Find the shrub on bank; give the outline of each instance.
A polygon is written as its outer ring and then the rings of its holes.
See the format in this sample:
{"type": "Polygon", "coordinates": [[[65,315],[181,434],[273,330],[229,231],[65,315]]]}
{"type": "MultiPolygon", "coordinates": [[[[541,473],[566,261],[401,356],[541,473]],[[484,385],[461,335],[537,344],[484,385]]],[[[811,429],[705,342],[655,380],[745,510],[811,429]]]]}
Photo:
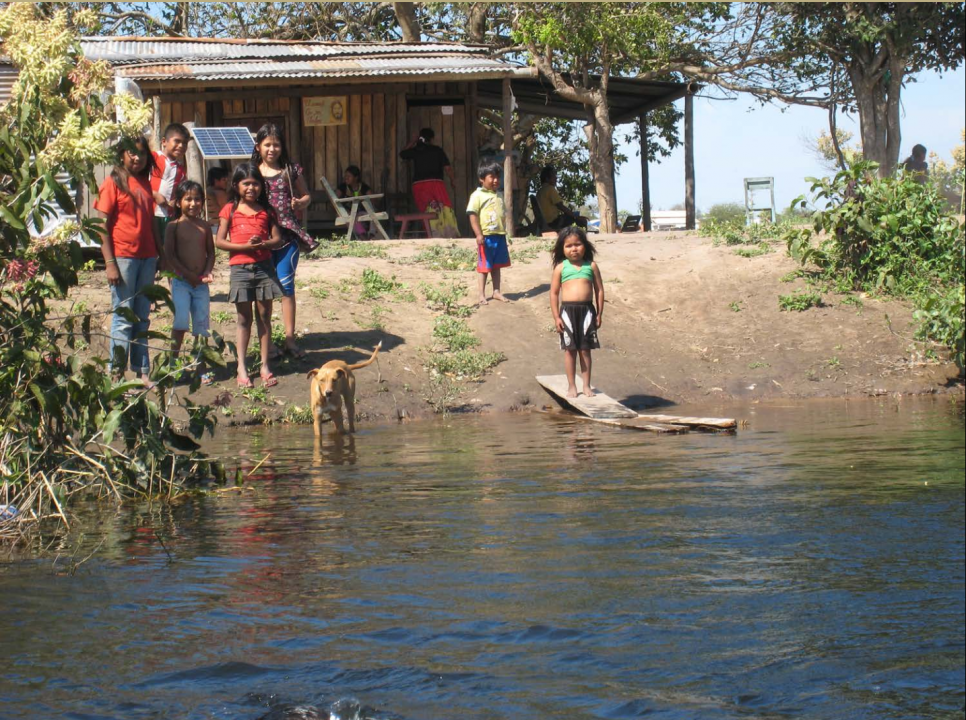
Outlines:
{"type": "MultiPolygon", "coordinates": [[[[74,495],[123,497],[177,493],[184,485],[224,478],[220,466],[199,453],[195,439],[214,426],[208,408],[185,402],[186,430],[172,421],[167,412],[184,365],[162,352],[151,375],[158,392],[149,394],[142,383],[113,382],[105,358],[79,356],[78,345],[89,346],[104,319],[87,312],[53,317],[48,302],[65,297],[78,282],[78,270],[85,264],[76,237],[99,243],[102,220],[90,218],[62,225],[47,237],[34,238],[30,229],[42,228],[57,206],[68,216],[76,213],[72,197],[54,176],[63,173],[94,188],[93,167],[111,160],[113,143],[137,135],[151,119],[150,107],[125,94],[111,99],[127,120],[118,123],[97,98],[109,85],[107,66],[85,60],[64,12],[41,19],[33,3],[9,3],[0,12],[0,41],[20,71],[9,102],[0,111],[0,430],[0,537],[17,537],[27,525],[51,516],[67,521],[66,505],[74,495]]],[[[219,350],[198,342],[188,362],[192,373],[205,363],[224,364],[219,350]]],[[[168,290],[156,284],[145,291],[153,301],[171,304],[168,290]]],[[[148,338],[168,344],[170,338],[151,332],[148,338]]],[[[85,10],[75,18],[83,23],[85,10]]]]}
{"type": "Polygon", "coordinates": [[[824,205],[825,209],[815,211],[812,216],[812,227],[790,229],[785,236],[789,253],[803,264],[816,265],[825,277],[841,287],[882,293],[909,299],[917,306],[921,336],[946,345],[961,369],[963,365],[963,328],[964,228],[957,218],[950,214],[945,200],[932,183],[918,183],[913,177],[901,173],[893,177],[879,178],[876,163],[860,162],[830,178],[808,178],[812,182],[810,203],[803,195],[792,203],[800,207],[824,205]]]}

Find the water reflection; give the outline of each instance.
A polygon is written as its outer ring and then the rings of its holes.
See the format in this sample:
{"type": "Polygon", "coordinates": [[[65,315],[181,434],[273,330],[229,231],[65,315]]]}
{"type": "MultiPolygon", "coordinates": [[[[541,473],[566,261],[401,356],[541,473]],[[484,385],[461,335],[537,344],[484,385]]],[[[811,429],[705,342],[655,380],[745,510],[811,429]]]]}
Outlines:
{"type": "Polygon", "coordinates": [[[0,674],[0,717],[212,717],[519,718],[927,717],[962,712],[964,650],[964,440],[962,415],[943,404],[813,404],[778,409],[747,408],[751,426],[735,436],[651,436],[553,416],[466,418],[363,429],[355,438],[315,440],[310,427],[246,430],[222,436],[212,448],[245,476],[243,485],[169,506],[129,506],[115,513],[92,513],[64,551],[89,558],[72,576],[53,573],[47,561],[0,565],[4,669],[0,674]]]}

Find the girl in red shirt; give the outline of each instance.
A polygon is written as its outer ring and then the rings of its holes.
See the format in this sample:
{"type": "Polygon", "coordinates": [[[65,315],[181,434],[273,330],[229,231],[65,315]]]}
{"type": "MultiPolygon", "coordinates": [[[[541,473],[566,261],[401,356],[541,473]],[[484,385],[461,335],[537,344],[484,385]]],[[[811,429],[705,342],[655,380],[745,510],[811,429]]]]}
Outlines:
{"type": "Polygon", "coordinates": [[[229,202],[222,208],[215,247],[229,252],[230,280],[229,301],[235,304],[236,311],[238,367],[237,372],[238,387],[249,388],[254,386],[246,367],[246,357],[250,339],[254,302],[261,357],[261,376],[264,386],[271,387],[279,383],[269,368],[269,354],[271,347],[271,320],[273,300],[282,296],[270,250],[281,245],[282,239],[278,225],[267,199],[264,180],[257,167],[250,163],[242,163],[235,168],[229,192],[229,202]]]}
{"type": "Polygon", "coordinates": [[[162,253],[161,240],[155,233],[153,220],[155,207],[150,181],[154,158],[144,137],[122,139],[116,147],[116,164],[110,176],[101,184],[94,208],[105,221],[101,247],[106,266],[106,275],[112,294],[112,311],[122,306],[132,309],[138,319],[135,323],[115,312],[112,317],[110,349],[114,379],[122,379],[129,360],[131,370],[138,374],[146,384],[150,368],[146,337],[149,327],[150,300],[141,293],[143,289],[154,282],[159,257],[162,253]]]}

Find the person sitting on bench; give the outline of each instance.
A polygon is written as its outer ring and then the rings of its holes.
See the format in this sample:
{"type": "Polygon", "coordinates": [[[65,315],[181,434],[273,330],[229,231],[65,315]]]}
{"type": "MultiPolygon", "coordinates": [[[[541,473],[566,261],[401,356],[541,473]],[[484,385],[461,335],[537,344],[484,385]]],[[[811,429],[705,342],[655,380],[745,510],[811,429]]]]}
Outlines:
{"type": "MultiPolygon", "coordinates": [[[[343,198],[371,194],[371,188],[361,180],[361,171],[359,167],[354,165],[350,165],[345,169],[344,176],[344,182],[338,185],[336,191],[338,197],[343,198]]],[[[368,238],[372,235],[368,223],[362,223],[357,221],[354,226],[353,234],[361,238],[368,238]]]]}
{"type": "Polygon", "coordinates": [[[540,172],[541,186],[537,193],[537,200],[546,223],[552,230],[557,230],[574,225],[586,229],[588,220],[569,208],[565,205],[556,188],[557,175],[554,167],[549,165],[540,172]]]}

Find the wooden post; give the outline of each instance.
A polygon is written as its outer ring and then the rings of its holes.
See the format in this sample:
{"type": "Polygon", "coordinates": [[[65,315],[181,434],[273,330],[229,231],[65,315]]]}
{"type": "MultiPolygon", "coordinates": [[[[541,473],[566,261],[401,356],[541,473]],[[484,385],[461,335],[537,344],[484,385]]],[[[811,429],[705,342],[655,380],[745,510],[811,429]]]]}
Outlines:
{"type": "Polygon", "coordinates": [[[649,180],[648,139],[647,113],[645,112],[639,116],[639,127],[642,181],[642,227],[645,232],[651,232],[651,208],[650,203],[649,180]]]}
{"type": "MultiPolygon", "coordinates": [[[[204,162],[196,142],[192,141],[187,144],[185,156],[187,179],[199,182],[204,187],[206,183],[204,162]]],[[[196,126],[196,122],[185,122],[185,127],[191,132],[196,126]]]]}
{"type": "Polygon", "coordinates": [[[513,151],[512,117],[513,107],[513,98],[510,78],[504,78],[502,87],[503,113],[504,155],[505,155],[503,181],[504,185],[505,222],[507,236],[512,237],[515,228],[514,221],[513,190],[514,167],[512,155],[513,151]]]}
{"type": "Polygon", "coordinates": [[[161,98],[158,96],[152,96],[151,100],[152,106],[152,148],[160,151],[161,135],[162,130],[161,125],[161,98]]]}
{"type": "Polygon", "coordinates": [[[685,195],[686,229],[691,230],[695,229],[696,225],[695,190],[695,181],[693,135],[693,96],[689,89],[685,97],[685,137],[684,141],[685,159],[685,195]]]}

